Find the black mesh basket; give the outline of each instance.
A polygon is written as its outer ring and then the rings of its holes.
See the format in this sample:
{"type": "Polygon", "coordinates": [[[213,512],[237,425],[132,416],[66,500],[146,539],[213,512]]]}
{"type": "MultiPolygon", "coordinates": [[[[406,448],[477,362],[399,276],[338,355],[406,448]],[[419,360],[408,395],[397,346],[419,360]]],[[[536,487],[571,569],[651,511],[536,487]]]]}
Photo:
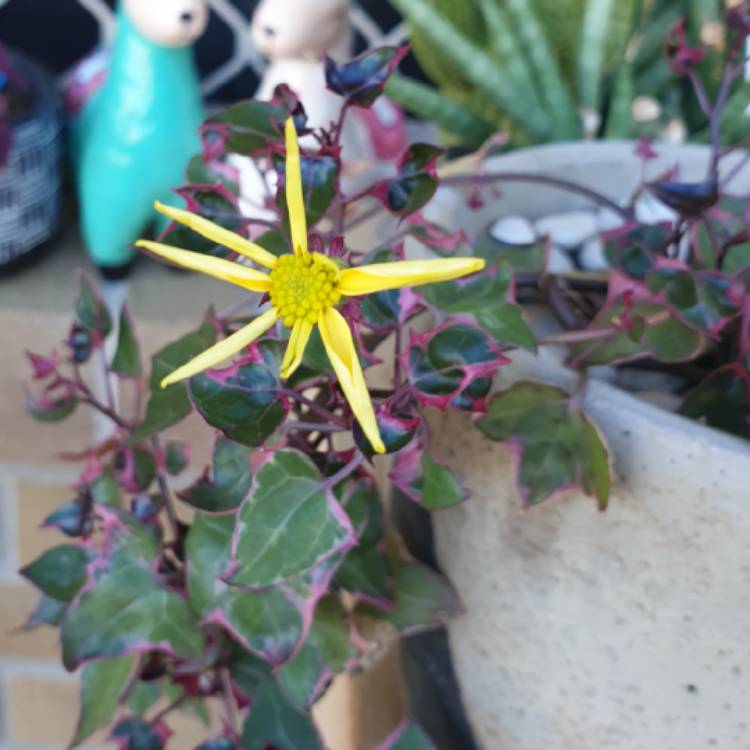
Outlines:
{"type": "Polygon", "coordinates": [[[40,68],[24,58],[14,55],[13,60],[31,88],[33,104],[29,112],[13,126],[11,145],[6,164],[0,171],[0,269],[19,261],[44,244],[53,236],[59,224],[61,195],[61,173],[60,166],[62,137],[60,112],[54,83],[40,68]]]}

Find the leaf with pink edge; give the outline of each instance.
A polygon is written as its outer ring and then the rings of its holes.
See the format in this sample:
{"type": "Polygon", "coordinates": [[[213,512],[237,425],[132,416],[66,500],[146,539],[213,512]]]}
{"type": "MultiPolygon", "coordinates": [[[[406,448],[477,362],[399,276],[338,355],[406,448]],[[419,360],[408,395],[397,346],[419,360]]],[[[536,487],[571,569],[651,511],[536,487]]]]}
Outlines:
{"type": "Polygon", "coordinates": [[[604,510],[607,506],[612,480],[609,456],[605,441],[588,418],[576,408],[568,394],[552,386],[520,381],[507,390],[493,396],[489,404],[488,414],[478,420],[477,427],[491,440],[508,443],[514,463],[517,485],[523,506],[527,507],[539,504],[565,491],[577,489],[596,499],[599,509],[604,510]]]}
{"type": "Polygon", "coordinates": [[[508,346],[517,346],[531,350],[535,349],[535,340],[521,309],[513,300],[513,285],[510,266],[506,262],[495,271],[463,281],[429,285],[418,289],[419,293],[431,307],[449,315],[454,319],[459,320],[463,318],[476,325],[488,334],[498,343],[508,346]]]}
{"type": "Polygon", "coordinates": [[[237,509],[245,498],[252,483],[252,474],[247,447],[246,448],[225,438],[220,438],[215,441],[213,456],[213,476],[211,477],[207,468],[200,480],[178,494],[179,498],[194,508],[210,513],[226,513],[237,509]]]}
{"type": "Polygon", "coordinates": [[[327,559],[345,552],[357,543],[351,523],[330,489],[325,488],[318,470],[312,461],[302,453],[290,450],[279,450],[257,470],[250,494],[239,510],[228,580],[231,585],[258,588],[270,586],[303,574],[327,559]]]}
{"type": "Polygon", "coordinates": [[[425,334],[412,334],[403,360],[413,393],[422,405],[435,407],[443,411],[449,407],[470,411],[484,411],[486,397],[490,391],[493,377],[500,366],[508,361],[499,351],[496,344],[480,329],[464,323],[454,324],[446,323],[425,334]]]}
{"type": "Polygon", "coordinates": [[[112,328],[112,322],[110,314],[105,304],[95,289],[94,283],[87,274],[81,272],[79,283],[79,291],[75,306],[76,317],[78,321],[84,328],[96,332],[103,339],[108,335],[112,328]]]}
{"type": "Polygon", "coordinates": [[[424,565],[415,562],[409,563],[403,562],[399,566],[394,579],[395,605],[391,610],[380,610],[366,605],[362,610],[379,619],[390,623],[403,633],[407,635],[443,625],[451,618],[461,613],[462,609],[459,597],[450,583],[445,577],[424,565]]]}
{"type": "Polygon", "coordinates": [[[687,394],[679,409],[679,413],[689,418],[697,420],[709,426],[743,437],[750,437],[750,373],[739,364],[732,364],[716,370],[687,394]]]}
{"type": "Polygon", "coordinates": [[[214,516],[198,513],[186,541],[188,576],[187,582],[189,598],[194,609],[202,615],[204,621],[223,626],[245,648],[271,664],[283,664],[296,650],[308,631],[317,602],[326,592],[337,561],[331,559],[311,571],[307,575],[278,586],[256,591],[245,591],[229,586],[221,577],[229,564],[235,520],[232,516],[214,516]]]}
{"type": "Polygon", "coordinates": [[[273,143],[282,143],[283,125],[290,113],[289,108],[279,103],[247,100],[235,104],[209,119],[201,130],[204,141],[211,134],[217,134],[222,140],[224,149],[228,152],[232,152],[247,156],[264,152],[273,143]]]}
{"type": "Polygon", "coordinates": [[[113,658],[129,653],[157,650],[185,658],[198,658],[203,651],[203,638],[194,613],[184,598],[166,587],[155,571],[158,547],[153,528],[141,527],[132,517],[116,509],[100,507],[96,510],[105,527],[100,556],[89,568],[89,579],[81,594],[66,614],[61,631],[64,665],[71,670],[90,660],[113,658]]]}
{"type": "Polygon", "coordinates": [[[90,553],[83,546],[67,545],[60,545],[46,551],[37,559],[20,570],[20,574],[29,581],[47,596],[62,602],[70,602],[77,594],[86,582],[86,569],[91,557],[90,553]]]}
{"type": "Polygon", "coordinates": [[[120,720],[111,732],[110,739],[116,743],[118,750],[163,750],[168,739],[172,734],[163,722],[151,723],[135,717],[120,720]]]}
{"type": "Polygon", "coordinates": [[[76,747],[86,740],[97,730],[110,724],[117,710],[119,696],[135,666],[136,659],[133,655],[121,658],[91,662],[84,667],[81,678],[80,695],[80,713],[74,737],[69,747],[76,747]]]}
{"type": "Polygon", "coordinates": [[[411,499],[430,511],[450,507],[465,500],[468,496],[467,490],[449,467],[435,460],[428,450],[418,443],[400,453],[389,476],[394,485],[411,499]]]}
{"type": "Polygon", "coordinates": [[[288,402],[281,392],[281,383],[278,373],[276,342],[261,342],[252,349],[249,355],[224,370],[209,370],[190,379],[190,397],[196,409],[208,424],[220,430],[233,441],[252,447],[260,446],[272,436],[288,415],[288,402]]]}
{"type": "Polygon", "coordinates": [[[73,413],[79,404],[79,400],[75,393],[71,391],[65,393],[57,397],[45,396],[40,399],[35,399],[28,390],[25,394],[25,408],[32,417],[38,421],[52,423],[62,421],[73,413]]]}
{"type": "Polygon", "coordinates": [[[334,676],[344,670],[349,662],[357,656],[357,651],[350,639],[344,611],[339,599],[330,596],[321,600],[318,604],[309,633],[303,645],[293,658],[276,672],[276,677],[280,685],[293,704],[302,709],[310,709],[322,694],[334,676]]]}
{"type": "Polygon", "coordinates": [[[385,206],[388,211],[397,216],[406,217],[424,207],[432,198],[437,190],[439,182],[436,172],[436,163],[443,150],[429,144],[417,143],[411,145],[403,155],[399,163],[397,177],[376,184],[369,192],[385,206]]]}
{"type": "Polygon", "coordinates": [[[325,60],[325,78],[328,89],[342,97],[351,105],[368,108],[380,97],[389,78],[408,51],[408,45],[400,47],[381,47],[369,50],[340,66],[327,56],[325,60]]]}
{"type": "Polygon", "coordinates": [[[397,728],[398,729],[380,745],[375,750],[435,750],[435,746],[431,740],[423,730],[415,724],[410,722],[405,722],[397,728]]]}
{"type": "Polygon", "coordinates": [[[570,345],[570,364],[577,367],[626,362],[650,356],[665,362],[679,362],[694,358],[706,345],[707,337],[683,320],[675,309],[639,284],[618,273],[611,273],[607,301],[586,330],[587,338],[570,345]]]}
{"type": "Polygon", "coordinates": [[[187,392],[187,385],[183,382],[173,384],[164,389],[159,386],[165,377],[212,345],[216,339],[216,330],[209,321],[205,321],[199,329],[186,335],[166,346],[153,357],[150,381],[151,394],[144,419],[131,436],[131,443],[139,442],[156,432],[161,431],[179,422],[190,413],[191,407],[187,392]]]}
{"type": "Polygon", "coordinates": [[[132,321],[126,306],[123,306],[120,316],[117,347],[111,365],[111,369],[123,377],[134,378],[140,377],[142,371],[139,348],[133,328],[132,321]]]}
{"type": "Polygon", "coordinates": [[[324,746],[309,713],[298,708],[290,702],[274,680],[270,679],[264,683],[254,701],[244,724],[241,741],[242,750],[267,750],[272,747],[276,750],[323,750],[324,746]]]}

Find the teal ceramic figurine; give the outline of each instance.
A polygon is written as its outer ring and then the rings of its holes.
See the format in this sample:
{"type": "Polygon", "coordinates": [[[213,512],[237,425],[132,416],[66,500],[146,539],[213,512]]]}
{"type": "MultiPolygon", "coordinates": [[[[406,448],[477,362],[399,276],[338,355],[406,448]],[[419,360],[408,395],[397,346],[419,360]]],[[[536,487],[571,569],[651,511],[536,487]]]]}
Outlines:
{"type": "Polygon", "coordinates": [[[77,176],[83,237],[93,261],[106,278],[119,278],[126,274],[135,255],[131,243],[141,236],[153,219],[153,200],[175,203],[171,189],[184,183],[186,162],[200,150],[199,127],[204,119],[198,75],[190,45],[204,32],[209,11],[204,0],[120,0],[116,38],[103,85],[84,105],[72,127],[72,146],[77,176]]]}

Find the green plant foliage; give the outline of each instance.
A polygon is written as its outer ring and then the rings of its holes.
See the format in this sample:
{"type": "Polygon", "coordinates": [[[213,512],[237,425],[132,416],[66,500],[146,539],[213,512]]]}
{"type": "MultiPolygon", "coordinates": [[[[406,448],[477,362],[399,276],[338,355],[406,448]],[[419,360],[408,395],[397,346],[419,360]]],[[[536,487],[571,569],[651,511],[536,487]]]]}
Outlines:
{"type": "Polygon", "coordinates": [[[526,507],[536,505],[563,491],[578,489],[595,498],[600,509],[604,511],[608,502],[612,480],[607,448],[603,439],[588,418],[574,407],[568,394],[555,387],[527,382],[521,382],[491,398],[487,416],[480,418],[476,426],[490,439],[507,443],[514,458],[517,485],[522,504],[526,507]],[[544,466],[544,472],[538,471],[538,466],[544,466]]]}

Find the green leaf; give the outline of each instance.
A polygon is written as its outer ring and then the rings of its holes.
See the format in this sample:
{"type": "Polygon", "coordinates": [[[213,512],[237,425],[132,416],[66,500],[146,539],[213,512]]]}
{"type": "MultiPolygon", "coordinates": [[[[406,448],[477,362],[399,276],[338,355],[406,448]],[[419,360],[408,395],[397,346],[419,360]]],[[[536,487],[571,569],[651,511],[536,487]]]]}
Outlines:
{"type": "Polygon", "coordinates": [[[276,677],[286,694],[298,708],[309,709],[322,694],[328,682],[334,675],[344,671],[348,661],[357,657],[357,651],[350,639],[344,610],[339,600],[334,597],[327,597],[319,602],[309,634],[301,648],[291,661],[281,667],[276,673],[276,677]]]}
{"type": "Polygon", "coordinates": [[[242,750],[266,750],[269,746],[279,750],[323,750],[323,744],[315,728],[310,715],[294,706],[286,697],[274,681],[270,679],[265,682],[253,703],[244,724],[241,742],[242,750]]]}
{"type": "Polygon", "coordinates": [[[271,103],[253,100],[247,100],[233,105],[207,120],[208,129],[213,125],[229,125],[229,137],[225,142],[225,150],[247,156],[266,149],[270,142],[280,142],[284,122],[289,114],[288,108],[271,103]]]}
{"type": "Polygon", "coordinates": [[[220,513],[231,511],[239,507],[249,491],[252,481],[252,473],[247,449],[225,438],[220,438],[215,442],[213,456],[213,477],[209,478],[208,471],[192,486],[178,493],[180,498],[190,505],[205,512],[220,513]]]}
{"type": "Polygon", "coordinates": [[[208,423],[225,433],[228,438],[244,445],[255,447],[262,445],[273,434],[287,416],[287,403],[280,391],[281,387],[275,355],[277,350],[274,342],[262,342],[257,346],[263,356],[261,360],[242,361],[227,369],[201,373],[190,380],[190,395],[197,410],[208,423]]]}
{"type": "Polygon", "coordinates": [[[85,666],[82,672],[80,694],[80,715],[71,747],[77,747],[97,730],[110,724],[117,710],[119,696],[135,666],[136,658],[131,656],[121,658],[93,662],[85,666]]]}
{"type": "Polygon", "coordinates": [[[490,390],[494,374],[504,361],[492,340],[481,330],[465,323],[453,325],[447,323],[425,334],[420,335],[412,334],[406,353],[407,375],[414,394],[421,404],[444,410],[449,406],[469,411],[481,411],[486,397],[490,390]]]}
{"type": "Polygon", "coordinates": [[[86,580],[86,567],[89,561],[89,555],[84,548],[72,545],[60,545],[45,552],[36,560],[20,570],[20,574],[28,580],[48,596],[63,602],[70,602],[76,595],[82,587],[86,580]]]}
{"type": "Polygon", "coordinates": [[[397,176],[375,186],[372,190],[372,194],[379,199],[390,212],[401,217],[406,217],[424,207],[433,198],[438,186],[435,165],[443,150],[429,144],[417,143],[408,147],[399,164],[399,172],[397,176]]]}
{"type": "Polygon", "coordinates": [[[435,750],[435,746],[425,732],[415,724],[410,722],[406,722],[391,736],[381,745],[376,750],[435,750]]]}
{"type": "Polygon", "coordinates": [[[142,370],[138,345],[133,331],[132,322],[126,306],[123,307],[120,317],[117,348],[111,366],[112,370],[125,377],[135,378],[140,377],[142,370]]]}
{"type": "Polygon", "coordinates": [[[62,602],[43,594],[40,598],[35,608],[24,625],[24,630],[31,630],[43,625],[58,626],[61,622],[69,602],[62,602]]]}
{"type": "Polygon", "coordinates": [[[424,507],[431,510],[448,507],[460,502],[468,497],[468,493],[458,480],[455,475],[447,466],[437,463],[427,451],[422,458],[422,478],[419,488],[421,503],[424,507]]]}
{"type": "Polygon", "coordinates": [[[357,547],[350,552],[343,561],[336,572],[335,583],[344,590],[363,600],[377,603],[390,602],[393,592],[391,573],[387,558],[380,550],[374,547],[357,547]]]}
{"type": "Polygon", "coordinates": [[[160,727],[146,722],[138,718],[127,718],[119,722],[112,731],[111,738],[118,742],[118,746],[126,750],[163,750],[165,740],[160,731],[160,727]]]}
{"type": "Polygon", "coordinates": [[[103,339],[110,333],[112,326],[111,317],[105,304],[95,291],[93,281],[85,274],[81,274],[78,297],[75,303],[75,310],[77,319],[82,326],[90,330],[96,331],[103,339]]]}
{"type": "Polygon", "coordinates": [[[90,483],[89,489],[92,501],[97,504],[116,507],[120,505],[120,489],[117,481],[109,470],[106,470],[90,483]]]}
{"type": "Polygon", "coordinates": [[[169,374],[212,345],[216,338],[216,330],[210,322],[206,320],[198,330],[184,336],[160,350],[153,358],[150,382],[151,396],[148,403],[144,420],[136,429],[131,437],[131,443],[139,442],[154,433],[159,432],[179,422],[191,412],[186,383],[177,383],[169,386],[165,389],[160,388],[161,381],[169,374]]]}
{"type": "Polygon", "coordinates": [[[286,662],[296,649],[306,630],[307,611],[319,593],[286,587],[247,592],[230,588],[220,577],[228,568],[235,520],[232,516],[210,516],[198,513],[187,537],[186,546],[188,565],[188,592],[193,608],[200,613],[205,621],[214,622],[226,628],[249,650],[266,660],[276,664],[286,662]]]}
{"type": "Polygon", "coordinates": [[[238,532],[233,554],[232,574],[229,583],[235,585],[262,587],[272,585],[306,572],[323,561],[352,547],[356,541],[348,518],[332,493],[323,489],[319,472],[310,459],[298,451],[282,450],[276,452],[257,472],[252,492],[238,513],[238,532]]]}
{"type": "Polygon", "coordinates": [[[511,287],[510,266],[504,263],[498,270],[495,276],[485,275],[474,278],[464,283],[447,283],[430,285],[420,288],[419,292],[429,305],[451,315],[466,315],[498,343],[510,346],[517,346],[532,350],[536,347],[534,336],[525,320],[520,306],[509,300],[509,291],[511,287]]]}
{"type": "Polygon", "coordinates": [[[73,413],[80,402],[74,393],[65,394],[59,398],[44,398],[40,400],[34,399],[28,391],[25,395],[25,408],[33,418],[41,422],[53,423],[62,421],[73,413]]]}
{"type": "Polygon", "coordinates": [[[702,422],[709,426],[743,437],[750,437],[750,374],[739,365],[731,365],[717,370],[687,394],[679,410],[682,415],[702,422]]]}
{"type": "Polygon", "coordinates": [[[486,260],[489,266],[510,267],[514,275],[529,273],[542,273],[546,267],[548,252],[548,246],[546,240],[540,240],[530,244],[508,244],[495,239],[488,230],[481,235],[473,249],[473,254],[486,260]]]}
{"type": "Polygon", "coordinates": [[[159,681],[151,681],[147,682],[141,681],[135,685],[130,694],[128,701],[128,708],[137,716],[143,718],[150,708],[154,706],[161,696],[161,687],[159,681]]]}
{"type": "Polygon", "coordinates": [[[154,571],[157,557],[157,542],[149,530],[136,524],[128,515],[115,510],[100,508],[98,512],[106,524],[105,543],[92,584],[66,616],[61,631],[64,665],[71,670],[87,660],[118,657],[127,653],[155,650],[164,651],[186,659],[199,657],[203,649],[203,637],[194,613],[185,599],[165,586],[154,571]]]}
{"type": "Polygon", "coordinates": [[[350,104],[360,107],[369,108],[380,96],[388,79],[400,61],[408,53],[408,48],[381,47],[368,50],[351,60],[339,66],[328,56],[325,61],[325,77],[328,88],[343,98],[350,104]]]}
{"type": "MultiPolygon", "coordinates": [[[[308,227],[311,227],[324,217],[331,205],[337,193],[341,166],[340,159],[331,153],[324,153],[316,155],[302,155],[300,161],[303,196],[308,227]]],[[[285,160],[278,154],[274,159],[274,165],[279,177],[279,185],[277,193],[277,205],[282,212],[285,229],[289,229],[288,207],[286,202],[285,179],[285,160]]]]}
{"type": "Polygon", "coordinates": [[[403,563],[397,571],[394,579],[395,599],[395,608],[391,611],[381,611],[370,608],[365,609],[378,618],[393,624],[399,631],[409,634],[445,624],[448,620],[461,612],[460,600],[450,583],[438,573],[419,563],[403,563]]]}
{"type": "Polygon", "coordinates": [[[171,440],[167,442],[164,459],[166,468],[169,474],[173,476],[179,475],[189,464],[190,454],[190,445],[180,440],[171,440]]]}
{"type": "Polygon", "coordinates": [[[536,505],[563,491],[579,488],[586,494],[595,498],[600,509],[606,509],[611,485],[611,473],[607,448],[603,439],[585,415],[572,408],[569,395],[556,387],[521,381],[491,399],[487,415],[478,420],[477,427],[493,441],[507,441],[514,457],[517,484],[524,507],[536,505]]]}

